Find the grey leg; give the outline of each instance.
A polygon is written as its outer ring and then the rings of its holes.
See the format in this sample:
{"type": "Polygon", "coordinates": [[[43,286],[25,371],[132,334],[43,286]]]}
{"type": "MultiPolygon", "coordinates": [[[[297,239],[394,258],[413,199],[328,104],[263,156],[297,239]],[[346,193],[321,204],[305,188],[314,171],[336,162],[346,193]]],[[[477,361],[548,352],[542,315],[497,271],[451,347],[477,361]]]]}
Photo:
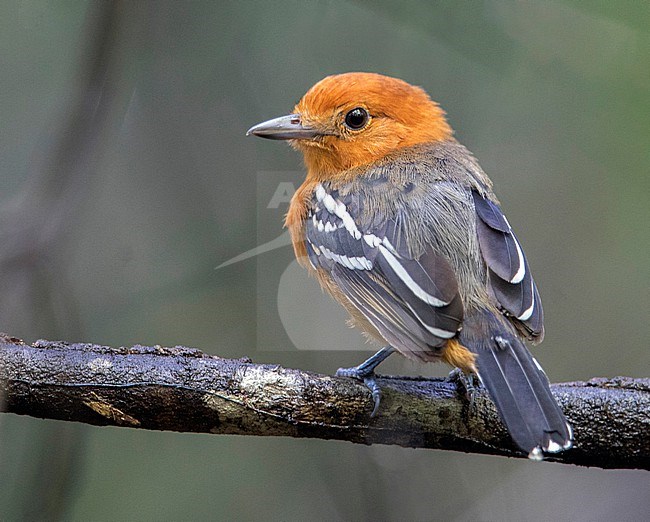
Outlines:
{"type": "Polygon", "coordinates": [[[447,378],[447,382],[454,382],[458,388],[461,386],[466,390],[464,395],[469,404],[469,411],[473,410],[476,393],[474,374],[466,374],[460,368],[456,368],[450,372],[447,378]]]}
{"type": "Polygon", "coordinates": [[[374,407],[370,417],[374,417],[378,410],[381,399],[381,390],[376,380],[374,371],[376,367],[395,351],[392,346],[386,346],[358,366],[350,368],[339,368],[336,373],[336,376],[354,378],[363,381],[371,392],[374,403],[374,407]]]}

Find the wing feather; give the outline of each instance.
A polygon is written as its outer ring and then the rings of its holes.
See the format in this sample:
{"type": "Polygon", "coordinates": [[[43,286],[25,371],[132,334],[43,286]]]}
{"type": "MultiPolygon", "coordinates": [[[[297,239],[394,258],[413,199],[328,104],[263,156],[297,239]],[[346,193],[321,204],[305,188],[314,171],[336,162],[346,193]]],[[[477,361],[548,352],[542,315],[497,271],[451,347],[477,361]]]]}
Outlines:
{"type": "Polygon", "coordinates": [[[530,338],[540,341],[543,335],[543,310],[541,300],[524,253],[506,218],[497,204],[472,191],[477,218],[477,231],[481,253],[488,267],[489,283],[494,296],[502,308],[517,326],[523,327],[530,338]]]}
{"type": "Polygon", "coordinates": [[[342,197],[340,193],[321,184],[316,190],[311,212],[306,223],[307,248],[310,261],[314,267],[322,268],[329,274],[351,302],[390,343],[416,357],[426,359],[449,339],[457,335],[463,316],[463,308],[455,275],[448,261],[437,255],[429,248],[417,258],[410,254],[403,225],[394,217],[362,225],[355,214],[363,208],[365,201],[358,195],[342,197]]]}

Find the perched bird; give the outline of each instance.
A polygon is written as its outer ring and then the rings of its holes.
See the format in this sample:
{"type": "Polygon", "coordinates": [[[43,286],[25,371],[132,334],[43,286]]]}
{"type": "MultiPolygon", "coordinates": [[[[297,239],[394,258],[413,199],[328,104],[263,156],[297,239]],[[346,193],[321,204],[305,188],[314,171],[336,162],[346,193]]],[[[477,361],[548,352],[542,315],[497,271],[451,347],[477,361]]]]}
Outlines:
{"type": "Polygon", "coordinates": [[[293,113],[255,125],[246,134],[287,141],[303,154],[307,170],[306,180],[293,196],[286,219],[298,260],[315,274],[322,287],[347,309],[354,323],[385,348],[357,367],[338,370],[337,374],[363,380],[373,392],[376,413],[381,392],[374,378],[374,368],[395,350],[410,359],[425,362],[444,361],[470,375],[476,374],[489,393],[516,444],[534,460],[541,460],[544,452],[558,452],[572,447],[572,431],[551,392],[546,374],[526,348],[524,341],[541,342],[544,334],[542,304],[522,248],[500,206],[490,180],[469,151],[455,140],[443,110],[421,89],[398,79],[371,73],[350,73],[329,76],[314,85],[295,106],[293,113]]]}

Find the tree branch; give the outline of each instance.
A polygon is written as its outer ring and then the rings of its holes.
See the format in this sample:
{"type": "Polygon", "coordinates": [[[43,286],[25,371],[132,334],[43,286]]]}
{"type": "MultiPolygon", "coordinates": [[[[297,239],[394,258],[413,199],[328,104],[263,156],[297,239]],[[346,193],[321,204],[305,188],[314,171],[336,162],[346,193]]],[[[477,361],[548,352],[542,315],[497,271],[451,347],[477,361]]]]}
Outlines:
{"type": "MultiPolygon", "coordinates": [[[[270,365],[255,365],[248,359],[224,359],[184,347],[167,348],[139,346],[115,348],[90,344],[72,344],[39,340],[31,346],[0,333],[0,392],[3,396],[0,411],[46,418],[146,429],[223,434],[290,436],[345,440],[365,444],[386,444],[519,457],[526,457],[515,448],[487,395],[479,389],[472,409],[453,384],[442,379],[380,377],[384,395],[377,418],[369,419],[373,404],[366,387],[351,380],[270,365]]],[[[553,390],[575,431],[574,449],[551,457],[547,460],[587,466],[650,469],[650,379],[616,378],[552,385],[553,390]]]]}

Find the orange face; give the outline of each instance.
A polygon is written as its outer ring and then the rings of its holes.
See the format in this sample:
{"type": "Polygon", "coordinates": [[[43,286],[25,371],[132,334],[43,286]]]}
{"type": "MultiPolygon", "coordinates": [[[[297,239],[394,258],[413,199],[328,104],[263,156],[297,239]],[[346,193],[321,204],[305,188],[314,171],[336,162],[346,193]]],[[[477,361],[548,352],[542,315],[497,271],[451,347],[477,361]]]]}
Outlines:
{"type": "Polygon", "coordinates": [[[422,143],[448,139],[453,133],[445,118],[444,112],[421,88],[412,86],[401,80],[372,73],[347,73],[327,77],[316,84],[306,93],[294,109],[294,114],[255,126],[248,132],[264,137],[290,140],[291,145],[303,153],[310,177],[321,179],[338,175],[347,170],[378,160],[397,149],[422,143]],[[271,127],[274,122],[276,131],[272,134],[264,134],[264,130],[271,127]],[[285,132],[277,130],[283,128],[285,132]]]}

